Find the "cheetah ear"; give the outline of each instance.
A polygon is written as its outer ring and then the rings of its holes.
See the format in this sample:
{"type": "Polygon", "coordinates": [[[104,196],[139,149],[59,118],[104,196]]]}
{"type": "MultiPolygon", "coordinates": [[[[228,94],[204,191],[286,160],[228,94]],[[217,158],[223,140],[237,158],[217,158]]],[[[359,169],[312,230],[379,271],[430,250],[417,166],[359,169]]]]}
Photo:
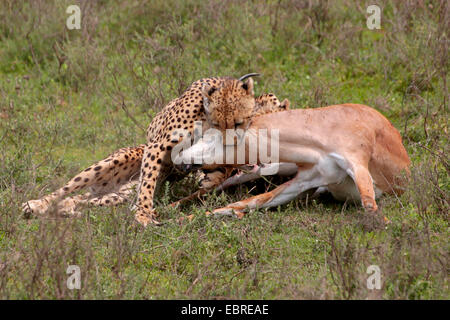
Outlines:
{"type": "Polygon", "coordinates": [[[280,107],[282,109],[289,110],[290,108],[290,101],[288,99],[284,99],[281,104],[280,107]]]}
{"type": "Polygon", "coordinates": [[[204,98],[209,99],[211,98],[211,96],[217,89],[207,84],[204,84],[201,91],[204,98]]]}
{"type": "Polygon", "coordinates": [[[252,78],[248,78],[243,84],[242,87],[245,91],[246,90],[248,95],[254,96],[254,92],[253,87],[254,89],[254,83],[252,78]]]}
{"type": "Polygon", "coordinates": [[[211,96],[216,89],[207,84],[204,84],[202,87],[201,91],[203,98],[203,106],[206,113],[210,113],[209,105],[211,97],[211,96]]]}

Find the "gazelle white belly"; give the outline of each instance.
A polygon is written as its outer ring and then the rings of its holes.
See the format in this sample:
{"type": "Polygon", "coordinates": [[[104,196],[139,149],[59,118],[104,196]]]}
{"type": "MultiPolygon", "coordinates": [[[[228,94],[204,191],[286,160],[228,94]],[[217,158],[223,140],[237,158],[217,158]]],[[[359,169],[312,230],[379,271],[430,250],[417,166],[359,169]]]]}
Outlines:
{"type": "Polygon", "coordinates": [[[351,200],[359,202],[361,199],[360,194],[352,178],[348,174],[340,183],[332,184],[327,186],[328,191],[332,194],[334,198],[338,200],[343,201],[351,200]]]}
{"type": "MultiPolygon", "coordinates": [[[[361,197],[354,180],[354,174],[353,169],[349,161],[342,156],[336,153],[331,153],[320,157],[315,165],[311,168],[307,170],[300,169],[297,175],[282,192],[270,201],[263,205],[263,207],[270,207],[282,204],[291,200],[300,194],[314,188],[326,188],[337,200],[348,201],[346,200],[361,202],[361,197]]],[[[376,196],[382,194],[380,190],[374,186],[376,196]]]]}
{"type": "MultiPolygon", "coordinates": [[[[322,169],[322,174],[327,176],[326,180],[330,182],[326,186],[324,185],[333,196],[337,200],[345,201],[349,200],[361,202],[361,197],[354,180],[354,174],[353,169],[349,161],[342,156],[336,153],[330,153],[319,162],[322,169]]],[[[377,198],[383,193],[373,182],[374,186],[375,195],[377,198]]]]}

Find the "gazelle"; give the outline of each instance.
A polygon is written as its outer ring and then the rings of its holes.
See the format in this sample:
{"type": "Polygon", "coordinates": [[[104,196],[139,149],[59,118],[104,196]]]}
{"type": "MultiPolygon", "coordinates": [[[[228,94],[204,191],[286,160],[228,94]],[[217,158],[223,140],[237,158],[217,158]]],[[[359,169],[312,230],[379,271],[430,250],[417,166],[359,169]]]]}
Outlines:
{"type": "MultiPolygon", "coordinates": [[[[177,163],[184,162],[184,169],[192,169],[191,160],[195,158],[195,163],[204,163],[203,156],[222,147],[224,156],[232,147],[235,156],[240,149],[246,153],[241,159],[245,159],[244,163],[238,161],[236,155],[231,165],[236,166],[250,163],[252,157],[250,153],[255,143],[248,143],[255,138],[262,139],[258,129],[267,129],[267,148],[270,149],[271,132],[278,132],[279,164],[268,164],[269,166],[280,165],[282,170],[296,172],[295,177],[271,191],[234,203],[213,211],[214,214],[236,215],[242,218],[246,209],[274,207],[288,202],[309,189],[328,190],[336,199],[361,201],[362,205],[367,212],[376,212],[378,208],[375,199],[383,193],[401,193],[405,181],[404,176],[409,174],[410,161],[398,130],[381,114],[371,107],[359,104],[344,104],[312,109],[297,109],[254,117],[251,121],[244,138],[230,146],[201,140],[181,153],[177,159],[177,163]]],[[[214,99],[208,101],[208,109],[215,109],[214,99]]],[[[253,156],[258,164],[261,160],[253,156]]],[[[204,99],[211,98],[204,95],[204,99]]]]}

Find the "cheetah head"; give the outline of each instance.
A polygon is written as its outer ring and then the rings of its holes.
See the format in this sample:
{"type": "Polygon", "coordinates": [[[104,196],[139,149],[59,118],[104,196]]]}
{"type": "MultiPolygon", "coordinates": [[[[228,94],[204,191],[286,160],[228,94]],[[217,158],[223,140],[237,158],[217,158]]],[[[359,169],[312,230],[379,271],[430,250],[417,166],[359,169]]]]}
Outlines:
{"type": "Polygon", "coordinates": [[[250,74],[244,76],[239,79],[230,79],[218,88],[214,88],[206,84],[202,87],[203,103],[208,123],[210,127],[223,131],[230,129],[246,129],[255,107],[255,100],[253,88],[253,80],[251,77],[258,74],[250,74]]]}

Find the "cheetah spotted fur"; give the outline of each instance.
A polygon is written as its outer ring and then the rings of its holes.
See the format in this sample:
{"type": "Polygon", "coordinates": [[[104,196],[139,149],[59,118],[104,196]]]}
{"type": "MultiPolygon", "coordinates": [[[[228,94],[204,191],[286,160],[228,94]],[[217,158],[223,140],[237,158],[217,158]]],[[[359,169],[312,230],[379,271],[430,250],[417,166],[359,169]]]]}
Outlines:
{"type": "MultiPolygon", "coordinates": [[[[230,105],[228,116],[234,117],[235,121],[233,125],[258,114],[280,111],[280,101],[272,94],[266,94],[254,99],[253,92],[253,82],[251,78],[244,82],[230,78],[205,78],[195,82],[178,98],[173,100],[159,113],[155,117],[150,124],[147,131],[147,144],[119,149],[111,154],[106,158],[85,169],[69,181],[61,188],[41,199],[28,201],[23,204],[23,210],[25,214],[45,215],[53,207],[59,213],[63,215],[80,215],[79,208],[83,206],[110,206],[119,204],[130,200],[137,187],[139,191],[138,195],[136,220],[145,226],[149,223],[158,224],[153,207],[153,199],[156,187],[167,175],[173,166],[170,160],[170,151],[183,138],[177,131],[183,130],[192,134],[194,121],[201,121],[206,123],[206,116],[203,104],[206,95],[223,95],[222,102],[230,105]],[[91,189],[86,193],[70,197],[65,197],[73,192],[80,191],[87,188],[91,189]]],[[[202,187],[211,188],[220,183],[228,176],[218,171],[204,175],[202,187]]]]}

